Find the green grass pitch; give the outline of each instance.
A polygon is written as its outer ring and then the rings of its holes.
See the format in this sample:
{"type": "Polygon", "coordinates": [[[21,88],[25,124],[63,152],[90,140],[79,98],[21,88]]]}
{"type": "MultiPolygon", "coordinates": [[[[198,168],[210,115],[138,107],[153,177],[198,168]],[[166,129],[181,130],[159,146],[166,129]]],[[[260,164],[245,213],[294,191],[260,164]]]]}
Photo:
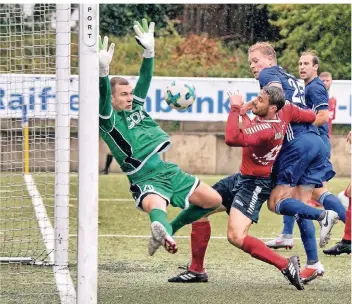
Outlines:
{"type": "MultiPolygon", "coordinates": [[[[307,285],[305,291],[298,291],[286,281],[280,272],[274,267],[258,261],[229,244],[226,239],[227,215],[224,213],[211,216],[212,234],[206,257],[206,269],[209,275],[209,282],[197,284],[172,284],[167,282],[168,277],[183,271],[177,267],[186,265],[190,259],[190,227],[184,227],[177,234],[176,239],[179,249],[178,254],[172,255],[161,249],[152,257],[148,256],[147,249],[148,237],[150,233],[148,216],[135,208],[135,204],[130,195],[127,178],[119,174],[111,174],[106,176],[100,176],[99,185],[99,252],[98,303],[106,304],[125,303],[131,304],[140,303],[160,304],[165,303],[234,303],[247,304],[298,303],[340,304],[351,303],[351,265],[350,256],[345,255],[335,257],[325,256],[319,247],[319,257],[325,268],[325,275],[307,285]]],[[[55,289],[54,276],[50,267],[43,272],[41,267],[0,265],[0,303],[59,303],[58,293],[55,289]],[[22,276],[15,276],[17,266],[22,276]]],[[[282,217],[269,212],[265,204],[261,211],[259,223],[252,226],[250,233],[254,236],[265,239],[273,238],[280,233],[282,226],[282,217]]],[[[73,196],[70,202],[70,270],[72,278],[76,283],[76,255],[77,201],[73,196]]],[[[53,177],[45,178],[41,175],[34,175],[39,192],[49,197],[53,195],[53,177]]],[[[299,255],[303,265],[306,260],[302,244],[299,238],[299,228],[295,226],[294,237],[296,238],[294,247],[291,251],[279,250],[284,256],[299,255]]],[[[348,182],[348,178],[335,178],[329,184],[329,190],[335,194],[343,190],[348,182]]],[[[343,236],[343,224],[339,223],[333,230],[332,239],[327,246],[332,245],[343,236]]],[[[202,180],[210,185],[219,180],[222,176],[199,176],[202,180]]],[[[76,196],[77,177],[71,176],[71,193],[76,196]]],[[[169,219],[173,218],[180,210],[169,206],[168,211],[169,219]]],[[[53,208],[48,208],[49,217],[53,215],[53,208]]],[[[316,224],[317,237],[319,237],[319,228],[316,224]]],[[[3,186],[7,182],[2,178],[1,182],[3,186]]],[[[29,209],[24,213],[30,213],[29,209]]]]}

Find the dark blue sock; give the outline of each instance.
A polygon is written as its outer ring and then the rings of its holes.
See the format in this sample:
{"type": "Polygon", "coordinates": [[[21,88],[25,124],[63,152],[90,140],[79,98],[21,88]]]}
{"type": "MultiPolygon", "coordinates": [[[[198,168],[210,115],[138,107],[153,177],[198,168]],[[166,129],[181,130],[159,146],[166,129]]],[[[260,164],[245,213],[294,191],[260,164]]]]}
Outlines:
{"type": "Polygon", "coordinates": [[[346,210],[338,198],[334,195],[329,192],[325,192],[320,196],[319,201],[324,207],[325,210],[332,210],[338,213],[340,220],[344,223],[345,223],[346,217],[346,210]]]}
{"type": "Polygon", "coordinates": [[[316,208],[311,207],[307,205],[302,202],[292,198],[286,198],[277,204],[275,208],[276,213],[284,215],[294,216],[296,215],[301,218],[316,220],[321,220],[325,213],[325,212],[320,210],[316,208]]]}
{"type": "Polygon", "coordinates": [[[294,217],[285,215],[283,217],[283,225],[284,223],[282,234],[293,234],[294,223],[295,223],[294,217]]]}
{"type": "Polygon", "coordinates": [[[315,234],[315,227],[312,221],[312,220],[303,219],[298,217],[297,222],[298,226],[300,230],[301,236],[302,241],[304,246],[307,257],[307,264],[314,264],[319,261],[318,260],[318,256],[316,239],[315,234]]]}

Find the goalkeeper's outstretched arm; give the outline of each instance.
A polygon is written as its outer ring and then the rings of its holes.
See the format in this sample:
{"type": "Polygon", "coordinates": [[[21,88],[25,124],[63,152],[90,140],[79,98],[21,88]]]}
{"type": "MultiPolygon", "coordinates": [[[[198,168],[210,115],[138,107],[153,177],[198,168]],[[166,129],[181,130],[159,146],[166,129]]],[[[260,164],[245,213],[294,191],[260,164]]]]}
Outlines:
{"type": "Polygon", "coordinates": [[[134,90],[134,98],[140,102],[144,102],[148,92],[152,78],[153,74],[154,62],[154,57],[155,53],[154,48],[155,43],[154,38],[154,33],[155,23],[151,22],[148,28],[148,24],[146,19],[142,19],[142,25],[136,20],[133,27],[136,34],[135,38],[138,44],[144,48],[143,57],[143,61],[140,70],[140,76],[134,90]]]}
{"type": "Polygon", "coordinates": [[[109,50],[107,49],[108,45],[108,37],[105,36],[103,43],[99,35],[99,54],[98,52],[99,60],[99,90],[100,94],[99,107],[99,115],[101,119],[106,120],[110,119],[113,110],[111,102],[111,88],[108,75],[109,75],[109,66],[112,60],[115,45],[112,43],[109,48],[109,50]]]}

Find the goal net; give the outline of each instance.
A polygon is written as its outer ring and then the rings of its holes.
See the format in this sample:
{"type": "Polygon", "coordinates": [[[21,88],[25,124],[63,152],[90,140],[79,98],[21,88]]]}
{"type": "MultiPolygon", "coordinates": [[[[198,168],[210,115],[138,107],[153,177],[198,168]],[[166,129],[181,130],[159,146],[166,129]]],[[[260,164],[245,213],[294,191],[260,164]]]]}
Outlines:
{"type": "Polygon", "coordinates": [[[77,251],[78,183],[78,122],[79,88],[78,73],[79,9],[78,5],[61,4],[0,4],[0,141],[1,145],[0,158],[0,303],[15,303],[21,299],[21,303],[76,303],[77,251]]]}

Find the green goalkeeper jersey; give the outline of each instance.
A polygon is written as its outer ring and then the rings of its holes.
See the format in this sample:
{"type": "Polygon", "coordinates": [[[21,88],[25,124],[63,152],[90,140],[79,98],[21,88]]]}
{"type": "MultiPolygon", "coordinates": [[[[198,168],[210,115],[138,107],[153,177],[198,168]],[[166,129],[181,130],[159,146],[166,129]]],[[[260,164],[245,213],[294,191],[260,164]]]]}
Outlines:
{"type": "Polygon", "coordinates": [[[99,82],[100,94],[99,119],[100,133],[103,139],[107,144],[112,154],[120,166],[123,172],[132,179],[136,176],[141,177],[153,168],[153,163],[160,158],[155,154],[165,151],[171,144],[168,134],[162,130],[146,112],[144,108],[144,104],[152,77],[153,72],[154,58],[144,58],[142,64],[140,71],[140,76],[133,93],[133,103],[132,110],[125,110],[117,111],[113,109],[111,102],[111,90],[109,77],[100,77],[99,82]]]}

